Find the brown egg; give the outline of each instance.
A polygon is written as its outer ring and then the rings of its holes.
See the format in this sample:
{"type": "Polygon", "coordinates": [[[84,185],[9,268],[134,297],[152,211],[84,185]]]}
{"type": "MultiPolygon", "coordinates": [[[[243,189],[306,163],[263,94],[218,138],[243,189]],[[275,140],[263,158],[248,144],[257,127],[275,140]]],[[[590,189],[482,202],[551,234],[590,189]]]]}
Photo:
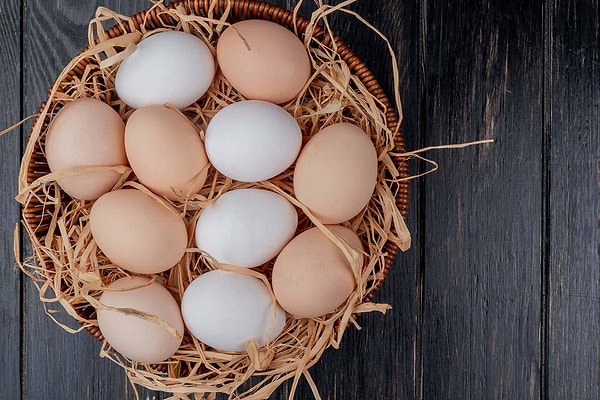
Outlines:
{"type": "Polygon", "coordinates": [[[303,44],[297,36],[287,29],[276,23],[262,20],[246,20],[234,24],[223,32],[217,43],[217,58],[219,66],[227,80],[247,99],[263,100],[278,104],[284,103],[295,98],[308,80],[311,72],[310,61],[306,50],[303,44]]]}
{"type": "Polygon", "coordinates": [[[176,301],[166,288],[148,278],[140,277],[124,277],[110,284],[100,297],[100,302],[105,306],[117,308],[124,308],[150,314],[157,317],[159,321],[152,321],[141,317],[130,311],[126,313],[113,310],[97,309],[97,318],[99,327],[104,337],[113,348],[123,355],[134,361],[149,363],[157,363],[165,360],[175,353],[181,344],[184,332],[184,326],[179,307],[176,301]],[[168,326],[161,325],[162,320],[168,326]],[[170,331],[168,324],[174,331],[170,331]]]}
{"type": "MultiPolygon", "coordinates": [[[[53,119],[48,129],[45,146],[46,157],[51,172],[66,171],[77,167],[92,166],[111,166],[128,165],[124,147],[124,124],[118,113],[106,104],[99,100],[88,98],[80,98],[69,103],[62,108],[53,119]]],[[[121,175],[116,172],[110,171],[97,171],[84,174],[63,178],[57,181],[63,190],[73,198],[84,200],[94,200],[112,189],[121,175]]]]}
{"type": "MultiPolygon", "coordinates": [[[[345,302],[354,289],[356,282],[349,263],[340,249],[316,227],[305,231],[290,241],[281,252],[274,264],[272,276],[272,285],[275,296],[282,308],[294,316],[301,318],[315,318],[332,312],[345,302]]],[[[351,230],[342,226],[327,226],[336,235],[357,251],[362,250],[362,245],[357,235],[351,230]]]]}
{"type": "Polygon", "coordinates": [[[121,189],[103,195],[94,204],[90,213],[90,223],[92,235],[100,249],[113,263],[122,268],[135,273],[148,274],[157,273],[167,270],[180,261],[187,247],[188,238],[185,223],[175,210],[138,190],[130,189],[121,189]]]}
{"type": "Polygon", "coordinates": [[[208,160],[202,140],[192,123],[178,112],[163,106],[158,105],[144,107],[137,110],[132,114],[127,122],[125,130],[125,149],[131,166],[139,181],[155,193],[173,200],[190,197],[199,192],[205,182],[208,171],[208,160]]]}
{"type": "Polygon", "coordinates": [[[321,222],[327,224],[336,224],[350,219],[355,216],[367,205],[371,198],[377,181],[377,154],[374,146],[367,134],[356,126],[348,123],[339,123],[327,127],[313,136],[301,151],[294,170],[293,183],[296,198],[310,209],[321,222]]]}

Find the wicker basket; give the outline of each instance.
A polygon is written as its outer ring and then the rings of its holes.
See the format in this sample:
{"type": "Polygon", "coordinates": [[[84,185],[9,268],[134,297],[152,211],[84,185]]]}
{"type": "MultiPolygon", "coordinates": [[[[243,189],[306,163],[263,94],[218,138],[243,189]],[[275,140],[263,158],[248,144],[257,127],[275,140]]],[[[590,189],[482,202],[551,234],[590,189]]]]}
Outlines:
{"type": "MultiPolygon", "coordinates": [[[[22,269],[39,286],[40,296],[60,303],[91,335],[103,342],[103,337],[96,324],[94,307],[85,300],[87,296],[98,296],[100,289],[84,279],[82,274],[96,274],[103,283],[115,277],[93,270],[81,271],[57,244],[70,238],[58,238],[57,219],[66,214],[79,213],[77,219],[65,228],[80,240],[86,233],[86,224],[90,203],[72,200],[52,181],[43,181],[49,170],[43,151],[45,132],[54,114],[64,103],[65,98],[92,95],[110,104],[126,119],[132,111],[116,98],[110,82],[101,78],[111,73],[99,73],[102,59],[118,57],[119,49],[126,47],[123,39],[138,33],[146,34],[156,29],[190,29],[188,17],[206,18],[219,22],[215,27],[245,19],[267,19],[278,23],[296,32],[310,46],[323,46],[335,52],[362,85],[357,91],[366,90],[375,101],[393,143],[385,153],[390,165],[381,169],[380,184],[393,195],[396,217],[406,215],[408,200],[407,168],[403,139],[396,112],[374,76],[360,59],[337,37],[332,37],[326,29],[287,10],[258,1],[187,0],[164,5],[160,3],[129,18],[100,9],[92,26],[96,33],[91,45],[71,61],[49,92],[47,101],[41,104],[38,118],[34,124],[22,162],[19,199],[23,204],[22,214],[34,254],[31,260],[22,263],[22,269]],[[113,18],[116,25],[107,30],[101,29],[102,21],[113,18]],[[103,48],[96,53],[89,52],[97,47],[103,48]],[[311,40],[304,38],[307,31],[311,40]]],[[[386,223],[379,221],[378,233],[370,233],[379,240],[367,239],[372,248],[370,253],[373,271],[344,308],[328,319],[302,320],[288,318],[284,333],[268,350],[260,350],[253,354],[220,354],[195,342],[186,334],[183,346],[197,346],[198,357],[188,355],[173,358],[159,365],[132,364],[104,345],[104,353],[125,368],[132,382],[157,390],[177,392],[233,392],[251,376],[239,397],[250,399],[266,398],[286,379],[297,378],[317,361],[326,348],[338,345],[345,328],[354,321],[358,313],[386,309],[370,302],[374,293],[384,279],[398,251],[398,220],[386,223]],[[289,350],[280,351],[287,342],[289,350]]],[[[356,220],[349,225],[362,231],[364,236],[369,223],[356,220]]],[[[370,207],[384,215],[380,199],[375,196],[370,207]]],[[[167,272],[160,276],[176,292],[177,286],[167,272]]],[[[310,220],[304,216],[301,229],[310,225],[310,220]]],[[[269,265],[259,271],[269,276],[269,265]]],[[[195,111],[183,111],[193,120],[195,111]]]]}

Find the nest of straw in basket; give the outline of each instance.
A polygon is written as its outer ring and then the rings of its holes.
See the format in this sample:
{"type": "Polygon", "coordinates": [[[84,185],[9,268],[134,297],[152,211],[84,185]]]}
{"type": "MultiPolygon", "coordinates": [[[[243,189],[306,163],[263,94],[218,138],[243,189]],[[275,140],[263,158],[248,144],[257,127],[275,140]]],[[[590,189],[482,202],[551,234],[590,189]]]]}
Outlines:
{"type": "MultiPolygon", "coordinates": [[[[212,168],[204,188],[194,197],[184,202],[170,201],[186,219],[189,232],[204,207],[229,190],[245,187],[265,188],[283,195],[299,209],[299,231],[316,225],[338,244],[351,262],[357,285],[347,302],[334,313],[318,319],[288,319],[283,333],[274,341],[261,349],[251,345],[245,353],[224,353],[205,346],[187,333],[178,352],[164,363],[153,365],[130,362],[104,343],[101,353],[123,367],[132,382],[153,389],[175,393],[177,398],[187,398],[188,393],[207,394],[209,399],[219,392],[241,399],[265,399],[285,380],[293,378],[292,396],[299,378],[304,375],[319,398],[308,372],[328,346],[338,348],[345,329],[356,322],[356,314],[374,311],[385,312],[389,306],[371,302],[372,296],[384,279],[398,249],[410,247],[410,235],[403,221],[408,199],[407,169],[399,116],[369,70],[329,29],[327,15],[334,11],[350,12],[340,7],[321,6],[308,21],[295,13],[264,3],[249,1],[188,0],[167,4],[156,2],[147,10],[129,18],[100,7],[89,26],[89,45],[66,66],[48,93],[48,99],[41,106],[28,141],[19,178],[20,192],[16,199],[22,203],[24,223],[34,255],[20,263],[22,270],[36,283],[43,304],[57,303],[89,333],[103,341],[95,319],[95,307],[104,287],[127,273],[114,265],[101,253],[92,238],[88,221],[92,202],[72,199],[63,193],[56,182],[60,177],[87,172],[91,167],[51,174],[44,155],[44,140],[50,121],[65,104],[79,97],[97,98],[110,105],[126,120],[133,110],[120,101],[113,90],[115,73],[120,60],[135,49],[135,44],[152,33],[166,29],[190,32],[204,40],[213,51],[220,34],[226,27],[240,19],[257,18],[270,19],[293,30],[304,41],[312,63],[313,75],[297,99],[284,105],[301,126],[305,142],[323,127],[338,122],[350,122],[359,126],[370,135],[379,155],[379,178],[371,201],[363,212],[345,224],[359,234],[366,250],[363,255],[353,254],[293,196],[291,169],[267,182],[243,184],[224,177],[212,168]],[[357,257],[364,257],[364,265],[360,268],[357,257]]],[[[176,267],[153,277],[168,288],[179,302],[188,283],[203,272],[217,268],[236,268],[216,264],[206,255],[194,248],[191,239],[189,249],[176,267]]],[[[182,111],[198,128],[200,135],[217,110],[242,99],[219,72],[206,95],[182,111]]],[[[125,167],[113,167],[123,176],[117,187],[132,186],[149,193],[125,167]]],[[[255,270],[241,271],[269,282],[272,263],[255,270]]],[[[401,101],[396,93],[398,108],[401,101]]]]}

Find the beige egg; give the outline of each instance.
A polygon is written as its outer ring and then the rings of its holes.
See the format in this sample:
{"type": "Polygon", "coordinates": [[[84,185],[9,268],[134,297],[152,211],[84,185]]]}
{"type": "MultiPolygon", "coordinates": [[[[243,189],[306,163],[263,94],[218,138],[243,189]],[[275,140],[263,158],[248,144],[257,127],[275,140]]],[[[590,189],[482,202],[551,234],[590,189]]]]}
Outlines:
{"type": "MultiPolygon", "coordinates": [[[[332,312],[345,302],[354,289],[356,282],[349,263],[339,247],[338,247],[316,227],[307,230],[294,238],[286,245],[277,258],[274,265],[272,275],[272,285],[275,296],[282,308],[294,316],[300,318],[315,318],[332,312]]],[[[327,227],[355,250],[359,251],[363,249],[360,239],[353,231],[345,227],[333,225],[327,227]]]]}
{"type": "Polygon", "coordinates": [[[159,273],[172,267],[180,261],[187,247],[188,238],[185,223],[177,211],[138,190],[130,189],[121,189],[103,195],[94,204],[90,213],[90,223],[92,235],[101,251],[116,265],[131,272],[146,274],[159,273]]]}
{"type": "Polygon", "coordinates": [[[193,124],[177,111],[163,106],[157,105],[138,109],[128,119],[125,130],[125,148],[129,162],[139,181],[155,193],[173,200],[188,198],[199,192],[205,182],[208,171],[208,160],[203,143],[193,124]]]}
{"type": "Polygon", "coordinates": [[[376,184],[378,163],[376,149],[367,134],[358,127],[348,123],[338,123],[329,126],[314,135],[301,151],[296,163],[293,179],[293,184],[296,198],[310,209],[313,214],[324,224],[336,224],[350,219],[357,215],[370,201],[376,184]]]}
{"type": "Polygon", "coordinates": [[[110,284],[100,297],[100,301],[104,306],[116,308],[128,309],[127,312],[98,308],[97,313],[97,319],[99,327],[104,337],[113,348],[131,360],[146,363],[157,363],[167,359],[176,352],[183,339],[184,325],[178,304],[168,290],[158,283],[143,277],[124,277],[110,284]],[[136,315],[132,310],[149,314],[157,318],[155,321],[136,315]]]}
{"type": "MultiPolygon", "coordinates": [[[[69,103],[62,108],[53,119],[48,129],[45,145],[45,152],[50,171],[55,172],[66,171],[77,167],[94,166],[116,166],[128,164],[124,147],[124,129],[125,125],[118,113],[106,104],[99,100],[88,98],[80,98],[69,103]]],[[[120,177],[119,173],[112,171],[96,171],[79,175],[59,179],[58,183],[64,191],[73,198],[84,200],[94,200],[112,189],[120,177]]]]}
{"type": "Polygon", "coordinates": [[[311,69],[309,57],[303,44],[297,36],[289,30],[276,23],[263,20],[246,20],[234,24],[223,32],[217,43],[217,59],[220,68],[227,80],[247,99],[263,100],[278,104],[284,103],[296,97],[308,80],[310,76],[311,69]]]}

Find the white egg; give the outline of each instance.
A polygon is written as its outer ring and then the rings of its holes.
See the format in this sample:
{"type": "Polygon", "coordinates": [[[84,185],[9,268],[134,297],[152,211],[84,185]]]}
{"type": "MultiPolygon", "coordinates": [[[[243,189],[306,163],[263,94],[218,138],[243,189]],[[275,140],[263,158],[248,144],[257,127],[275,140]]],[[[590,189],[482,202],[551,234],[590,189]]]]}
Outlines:
{"type": "Polygon", "coordinates": [[[251,268],[261,265],[275,257],[292,238],[296,230],[298,222],[298,216],[293,206],[284,198],[276,193],[265,190],[252,188],[229,191],[203,210],[197,222],[195,233],[197,247],[209,254],[219,262],[238,266],[251,268]]]}
{"type": "Polygon", "coordinates": [[[224,175],[238,181],[247,182],[256,182],[272,178],[287,169],[296,159],[300,150],[302,139],[301,129],[295,119],[284,109],[274,104],[259,100],[248,100],[231,104],[220,110],[209,123],[205,136],[205,146],[208,157],[215,168],[224,175]]]}
{"type": "Polygon", "coordinates": [[[213,56],[209,48],[202,40],[191,34],[178,31],[165,31],[148,37],[140,42],[134,52],[123,60],[118,69],[115,80],[115,88],[119,97],[127,104],[135,109],[150,105],[162,105],[166,103],[170,103],[178,108],[186,107],[199,99],[207,90],[215,76],[215,64],[213,56]]]}
{"type": "Polygon", "coordinates": [[[248,342],[253,338],[258,347],[262,347],[277,337],[283,329],[285,324],[285,312],[274,301],[268,289],[262,281],[254,277],[227,271],[215,270],[203,274],[194,280],[184,292],[181,305],[183,319],[190,332],[200,341],[218,350],[236,352],[245,351],[248,342]]]}

